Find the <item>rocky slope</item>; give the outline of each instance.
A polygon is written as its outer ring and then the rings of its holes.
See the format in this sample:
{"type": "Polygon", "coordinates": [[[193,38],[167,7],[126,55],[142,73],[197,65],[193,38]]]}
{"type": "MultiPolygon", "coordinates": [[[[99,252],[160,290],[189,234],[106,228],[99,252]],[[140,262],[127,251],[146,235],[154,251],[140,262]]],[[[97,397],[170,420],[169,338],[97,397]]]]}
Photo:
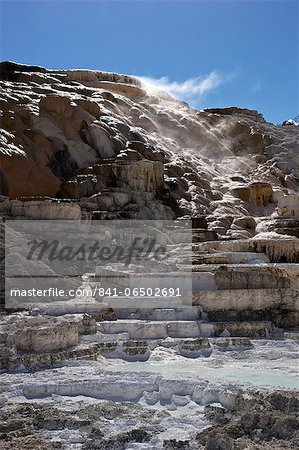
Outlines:
{"type": "Polygon", "coordinates": [[[220,236],[235,237],[251,237],[260,232],[271,231],[298,236],[298,225],[287,220],[277,227],[275,220],[270,224],[264,219],[278,213],[286,217],[298,215],[299,161],[298,127],[290,125],[282,127],[267,123],[258,112],[237,108],[215,109],[197,111],[163,93],[154,95],[137,78],[117,74],[84,70],[52,70],[6,62],[0,64],[1,92],[0,192],[3,196],[0,211],[6,216],[41,218],[128,218],[169,219],[186,215],[194,217],[205,215],[209,228],[220,236]],[[280,210],[275,213],[279,197],[284,197],[280,210]]]}

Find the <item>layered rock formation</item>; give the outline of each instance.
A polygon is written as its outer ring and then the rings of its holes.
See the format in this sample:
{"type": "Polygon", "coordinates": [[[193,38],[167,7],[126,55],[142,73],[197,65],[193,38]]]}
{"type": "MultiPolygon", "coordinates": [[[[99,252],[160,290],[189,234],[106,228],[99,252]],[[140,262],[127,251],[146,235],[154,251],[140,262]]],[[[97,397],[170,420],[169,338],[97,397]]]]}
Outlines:
{"type": "Polygon", "coordinates": [[[95,362],[91,361],[87,365],[83,363],[62,368],[57,368],[51,379],[47,379],[48,371],[44,371],[33,374],[8,374],[3,381],[6,392],[0,398],[6,405],[0,411],[2,422],[0,437],[0,446],[5,449],[54,449],[80,448],[85,449],[110,449],[151,448],[157,450],[182,448],[192,450],[204,450],[225,449],[240,450],[246,448],[250,450],[296,448],[298,444],[298,394],[280,390],[276,392],[255,392],[251,388],[244,392],[231,383],[216,382],[195,378],[169,378],[143,372],[138,374],[105,372],[99,370],[95,362]]]}
{"type": "MultiPolygon", "coordinates": [[[[0,64],[1,106],[0,155],[0,215],[1,219],[0,268],[1,293],[4,294],[4,260],[3,221],[19,219],[49,220],[159,219],[192,218],[192,248],[184,243],[184,237],[172,244],[173,264],[177,271],[192,274],[192,295],[189,299],[94,296],[90,298],[29,305],[30,312],[4,311],[0,323],[0,398],[4,428],[0,441],[4,448],[122,448],[147,448],[234,449],[287,448],[298,443],[289,393],[242,396],[236,381],[219,389],[201,378],[191,379],[166,380],[159,375],[112,373],[113,364],[125,368],[127,362],[154,365],[159,361],[178,361],[182,368],[187,362],[207,360],[204,370],[221,368],[229,360],[236,371],[243,360],[245,373],[251,358],[267,370],[279,370],[292,386],[295,360],[294,349],[298,340],[299,240],[299,128],[292,124],[282,127],[267,123],[259,113],[247,109],[231,108],[197,111],[167,95],[154,95],[135,77],[97,71],[79,70],[54,70],[6,62],[0,64]],[[29,423],[24,442],[25,423],[29,423]],[[182,426],[188,416],[186,431],[182,426]],[[37,400],[41,409],[34,407],[37,400]]],[[[96,284],[103,274],[104,268],[94,267],[94,273],[84,274],[84,283],[96,284]]],[[[111,268],[124,278],[124,282],[130,279],[130,274],[111,268]]]]}
{"type": "MultiPolygon", "coordinates": [[[[232,220],[249,216],[255,216],[257,225],[274,212],[279,198],[279,211],[285,211],[285,204],[291,204],[292,215],[298,212],[298,130],[296,126],[279,127],[266,123],[258,112],[233,108],[196,111],[168,96],[153,96],[137,78],[102,72],[78,70],[59,71],[5,62],[0,65],[1,93],[1,194],[9,198],[1,206],[2,214],[10,216],[10,200],[28,201],[53,202],[55,197],[64,204],[65,200],[79,205],[82,217],[170,218],[186,215],[194,217],[205,214],[210,228],[221,236],[250,237],[256,233],[254,223],[232,220]]],[[[46,213],[41,211],[40,218],[61,218],[54,208],[46,213]]],[[[63,217],[75,218],[71,212],[63,217]]],[[[279,217],[286,214],[278,211],[279,217]]]]}

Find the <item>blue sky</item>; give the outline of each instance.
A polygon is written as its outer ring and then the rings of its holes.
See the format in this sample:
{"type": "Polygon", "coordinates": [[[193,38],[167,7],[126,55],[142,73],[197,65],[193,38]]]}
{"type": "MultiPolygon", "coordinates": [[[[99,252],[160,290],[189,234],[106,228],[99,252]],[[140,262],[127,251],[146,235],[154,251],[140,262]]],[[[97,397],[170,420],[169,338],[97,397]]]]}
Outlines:
{"type": "Polygon", "coordinates": [[[298,1],[278,0],[260,0],[210,1],[193,0],[86,1],[0,0],[1,60],[11,60],[23,63],[42,65],[49,68],[87,68],[132,74],[149,78],[151,82],[188,101],[192,106],[200,108],[209,107],[239,106],[260,110],[269,121],[279,123],[298,114],[298,1]]]}

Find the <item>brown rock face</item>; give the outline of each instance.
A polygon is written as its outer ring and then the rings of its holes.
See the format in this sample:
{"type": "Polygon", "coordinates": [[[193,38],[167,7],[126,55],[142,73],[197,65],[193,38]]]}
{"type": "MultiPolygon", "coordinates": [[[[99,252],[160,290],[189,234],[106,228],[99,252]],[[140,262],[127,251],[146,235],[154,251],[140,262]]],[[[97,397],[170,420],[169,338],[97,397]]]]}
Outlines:
{"type": "Polygon", "coordinates": [[[11,198],[15,198],[19,196],[44,195],[54,196],[58,191],[61,181],[47,165],[50,163],[52,157],[63,148],[61,143],[53,140],[52,142],[40,132],[34,132],[30,133],[24,129],[21,135],[27,147],[23,147],[27,151],[14,147],[7,151],[8,145],[7,139],[5,139],[2,149],[0,147],[0,179],[1,193],[11,198]]]}
{"type": "MultiPolygon", "coordinates": [[[[243,222],[233,223],[234,218],[258,214],[254,206],[269,208],[261,215],[270,215],[279,196],[296,195],[299,187],[298,134],[296,127],[277,127],[266,123],[258,112],[234,107],[199,111],[191,110],[186,103],[175,100],[168,95],[154,95],[139,79],[126,75],[87,70],[48,70],[41,67],[6,62],[0,64],[0,83],[3,93],[1,98],[0,165],[0,193],[12,199],[20,197],[51,197],[83,200],[87,206],[86,218],[90,211],[102,219],[107,212],[125,217],[154,218],[193,217],[208,216],[208,229],[222,237],[250,237],[255,234],[253,223],[243,222]],[[88,200],[91,196],[105,194],[107,209],[93,210],[88,200]],[[126,204],[113,200],[115,190],[128,194],[131,199],[126,204]]],[[[297,207],[291,204],[290,212],[297,214],[297,207]]]]}
{"type": "Polygon", "coordinates": [[[234,225],[238,226],[242,228],[249,229],[255,229],[256,225],[256,222],[254,218],[249,216],[245,216],[238,218],[234,219],[234,225]]]}
{"type": "Polygon", "coordinates": [[[78,323],[74,321],[70,323],[67,319],[61,318],[32,317],[28,316],[24,318],[10,316],[5,323],[1,324],[2,339],[7,339],[7,345],[14,346],[17,351],[28,352],[35,352],[39,353],[66,349],[74,346],[78,344],[78,323]]]}
{"type": "Polygon", "coordinates": [[[290,217],[299,216],[299,194],[295,194],[293,195],[289,195],[283,196],[278,198],[278,204],[277,213],[279,217],[290,217]]]}
{"type": "Polygon", "coordinates": [[[52,325],[50,323],[48,327],[42,325],[37,328],[30,328],[17,332],[15,344],[17,349],[23,351],[43,352],[56,350],[60,350],[74,346],[78,343],[78,327],[73,324],[66,325],[65,323],[60,325],[52,325]]]}
{"type": "Polygon", "coordinates": [[[164,171],[163,164],[157,161],[151,161],[143,159],[136,161],[132,161],[120,160],[115,162],[103,164],[98,164],[90,168],[83,169],[74,177],[64,182],[61,187],[62,193],[70,198],[77,198],[94,195],[109,188],[114,187],[153,193],[155,196],[160,191],[164,183],[164,171]]]}
{"type": "Polygon", "coordinates": [[[236,187],[232,189],[232,194],[237,197],[246,202],[253,203],[257,206],[267,206],[272,200],[273,191],[270,183],[264,182],[253,182],[247,185],[236,187]]]}
{"type": "Polygon", "coordinates": [[[254,182],[250,184],[250,201],[254,203],[258,206],[262,206],[260,205],[267,206],[270,202],[271,204],[273,192],[272,187],[270,183],[262,182],[254,182]]]}
{"type": "Polygon", "coordinates": [[[23,202],[15,200],[11,204],[11,213],[12,217],[16,217],[21,218],[21,217],[41,220],[52,220],[75,219],[79,220],[81,217],[81,209],[79,205],[73,203],[55,202],[51,202],[47,200],[35,200],[23,202]]]}
{"type": "Polygon", "coordinates": [[[246,116],[250,117],[259,122],[265,122],[265,121],[262,115],[255,110],[244,109],[235,107],[228,107],[226,108],[209,108],[204,110],[205,112],[213,114],[226,115],[246,116]]]}

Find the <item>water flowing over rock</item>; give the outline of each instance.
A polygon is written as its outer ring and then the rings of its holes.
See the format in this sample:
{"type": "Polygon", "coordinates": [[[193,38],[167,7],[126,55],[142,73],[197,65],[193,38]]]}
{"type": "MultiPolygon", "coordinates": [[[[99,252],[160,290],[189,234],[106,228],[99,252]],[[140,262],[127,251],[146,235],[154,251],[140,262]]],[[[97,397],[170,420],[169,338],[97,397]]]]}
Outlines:
{"type": "MultiPolygon", "coordinates": [[[[210,227],[221,236],[242,237],[241,229],[255,231],[244,222],[239,222],[237,230],[229,220],[229,216],[242,217],[249,215],[255,217],[270,216],[278,205],[278,211],[285,210],[279,198],[291,196],[292,209],[297,215],[298,196],[298,130],[294,127],[279,127],[266,123],[260,114],[255,111],[237,108],[211,109],[196,111],[169,96],[156,96],[149,92],[139,79],[130,76],[90,70],[49,70],[36,66],[27,66],[4,61],[0,67],[2,93],[0,193],[12,198],[35,196],[64,197],[76,200],[94,195],[106,190],[112,192],[115,187],[136,197],[125,208],[127,216],[157,218],[206,215],[210,227]],[[144,198],[143,192],[152,192],[152,197],[144,198]]],[[[124,210],[123,206],[116,206],[114,212],[124,210]]],[[[82,216],[87,216],[84,206],[82,216]]]]}

